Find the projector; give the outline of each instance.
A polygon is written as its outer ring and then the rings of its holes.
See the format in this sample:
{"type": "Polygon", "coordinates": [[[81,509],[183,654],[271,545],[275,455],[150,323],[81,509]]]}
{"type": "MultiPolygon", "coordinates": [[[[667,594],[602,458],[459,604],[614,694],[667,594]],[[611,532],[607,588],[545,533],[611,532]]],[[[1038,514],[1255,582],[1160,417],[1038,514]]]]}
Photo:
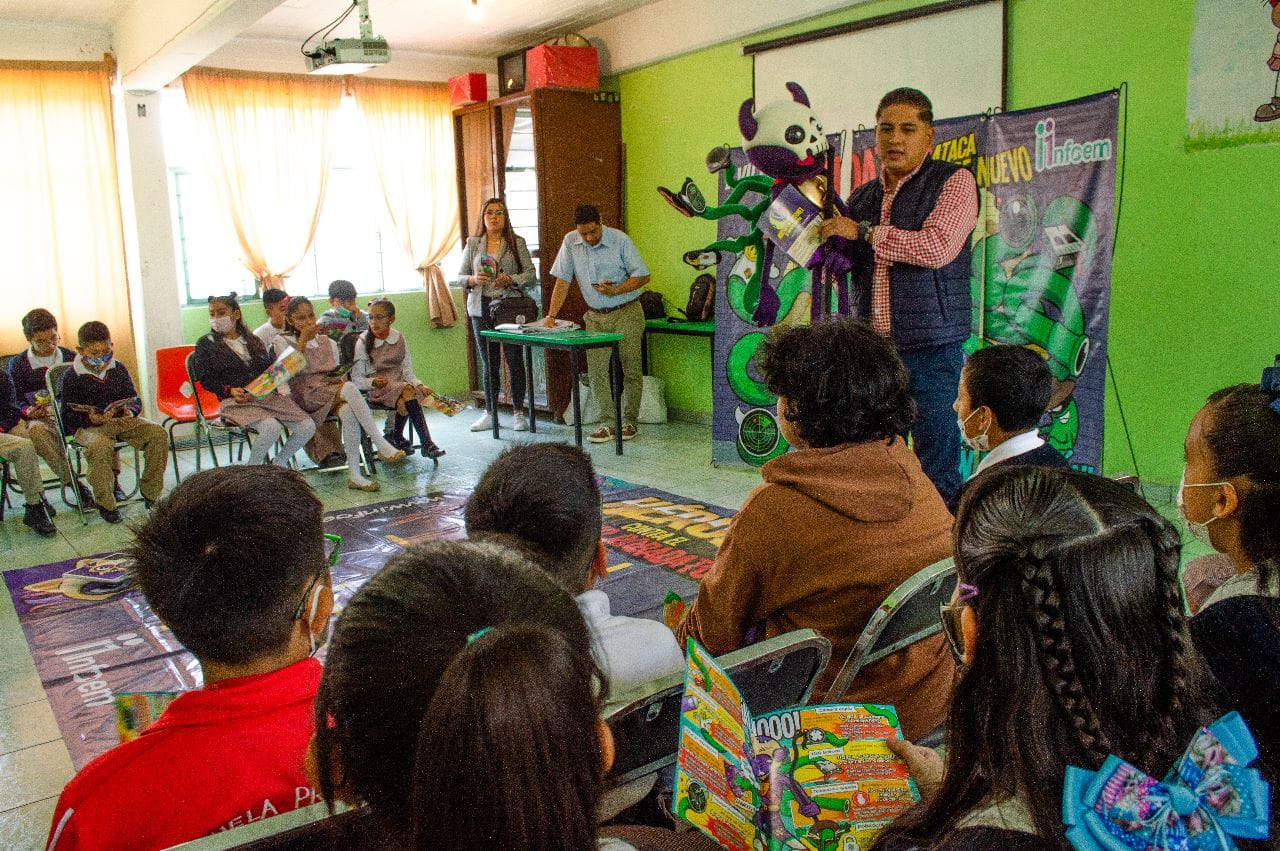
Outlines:
{"type": "Polygon", "coordinates": [[[305,54],[308,72],[320,74],[348,74],[361,72],[390,61],[390,51],[387,41],[382,37],[373,36],[357,38],[344,38],[334,39],[321,43],[319,47],[305,54]]]}

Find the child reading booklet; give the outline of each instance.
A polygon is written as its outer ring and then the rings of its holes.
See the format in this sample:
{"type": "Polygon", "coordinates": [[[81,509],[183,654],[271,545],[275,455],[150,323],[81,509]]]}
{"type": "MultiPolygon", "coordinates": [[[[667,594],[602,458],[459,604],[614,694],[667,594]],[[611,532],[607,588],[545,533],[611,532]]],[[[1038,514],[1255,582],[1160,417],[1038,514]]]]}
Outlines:
{"type": "Polygon", "coordinates": [[[101,409],[91,404],[68,402],[66,407],[82,413],[96,413],[108,419],[133,415],[135,410],[135,402],[140,407],[141,401],[138,395],[113,401],[101,409]]]}
{"type": "Polygon", "coordinates": [[[276,389],[284,390],[290,380],[308,366],[306,356],[292,347],[286,347],[267,370],[245,386],[245,391],[258,399],[263,399],[276,389]]]}
{"type": "Polygon", "coordinates": [[[884,740],[902,737],[895,710],[890,706],[866,704],[808,706],[782,710],[752,718],[737,688],[706,650],[690,638],[680,729],[678,764],[673,805],[676,814],[731,851],[751,851],[756,848],[831,851],[866,848],[883,827],[919,800],[919,793],[904,764],[890,752],[884,740]]]}

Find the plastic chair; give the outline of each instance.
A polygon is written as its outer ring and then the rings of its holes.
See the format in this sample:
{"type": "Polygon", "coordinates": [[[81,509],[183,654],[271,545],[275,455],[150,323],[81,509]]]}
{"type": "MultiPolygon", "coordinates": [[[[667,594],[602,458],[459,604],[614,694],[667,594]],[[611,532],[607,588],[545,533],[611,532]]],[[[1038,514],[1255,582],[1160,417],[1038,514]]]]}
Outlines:
{"type": "Polygon", "coordinates": [[[861,670],[917,642],[942,631],[938,607],[948,602],[953,594],[957,579],[953,558],[948,558],[922,569],[895,588],[870,618],[833,681],[824,698],[824,702],[837,702],[848,692],[850,685],[861,670]]]}
{"type": "MultiPolygon", "coordinates": [[[[165,416],[161,424],[167,430],[175,481],[181,481],[181,473],[178,461],[175,428],[180,425],[192,425],[196,427],[195,442],[197,472],[201,467],[201,444],[196,412],[196,406],[193,396],[195,391],[186,373],[186,359],[194,350],[194,346],[189,344],[156,349],[156,407],[165,416]]],[[[204,390],[211,401],[216,405],[216,397],[204,390]]]]}
{"type": "MultiPolygon", "coordinates": [[[[61,387],[64,374],[73,367],[71,362],[50,366],[45,375],[46,387],[52,401],[51,405],[59,435],[62,439],[62,447],[65,461],[71,473],[71,481],[77,481],[84,473],[83,449],[67,431],[62,418],[61,397],[61,387]]],[[[137,448],[124,441],[117,440],[114,444],[115,452],[128,448],[132,451],[134,471],[134,481],[132,489],[126,492],[124,501],[131,499],[139,493],[142,470],[141,456],[137,448]]],[[[62,499],[64,503],[76,506],[83,525],[88,523],[88,514],[84,505],[78,498],[73,501],[68,499],[68,483],[60,483],[62,499]]],[[[76,488],[69,488],[74,494],[76,488]]]]}
{"type": "MultiPolygon", "coordinates": [[[[194,392],[190,398],[194,408],[197,435],[197,442],[202,435],[209,449],[211,458],[215,467],[219,466],[212,437],[214,432],[219,432],[225,435],[227,446],[227,463],[230,464],[242,457],[245,444],[252,446],[251,436],[254,432],[251,427],[241,427],[226,423],[220,416],[220,400],[191,376],[191,362],[194,352],[194,347],[183,358],[185,376],[194,392]],[[236,460],[232,458],[232,441],[235,437],[240,439],[240,450],[236,460]]],[[[197,471],[200,470],[200,452],[197,448],[197,471]]]]}
{"type": "MultiPolygon", "coordinates": [[[[826,668],[830,657],[831,643],[814,630],[804,628],[723,655],[716,660],[726,669],[753,713],[764,713],[806,704],[819,674],[826,668]]],[[[650,774],[676,761],[679,724],[685,674],[679,673],[655,681],[646,695],[616,709],[607,719],[615,739],[616,759],[609,778],[612,785],[621,785],[650,774]]]]}
{"type": "Polygon", "coordinates": [[[314,851],[318,849],[342,849],[379,846],[375,821],[367,807],[351,808],[339,802],[335,804],[336,813],[331,816],[326,803],[320,802],[228,830],[222,831],[172,847],[169,851],[226,851],[233,848],[242,851],[314,851]]]}

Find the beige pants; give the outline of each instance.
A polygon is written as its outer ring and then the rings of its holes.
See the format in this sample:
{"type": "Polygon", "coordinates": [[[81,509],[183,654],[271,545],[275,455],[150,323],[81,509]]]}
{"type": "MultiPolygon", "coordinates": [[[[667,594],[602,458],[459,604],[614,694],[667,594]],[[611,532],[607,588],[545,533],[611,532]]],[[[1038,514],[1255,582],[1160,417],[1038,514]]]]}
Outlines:
{"type": "Polygon", "coordinates": [[[36,448],[31,440],[13,433],[0,433],[0,458],[8,462],[18,483],[22,488],[25,501],[27,505],[39,505],[43,497],[43,487],[36,448]]]}
{"type": "Polygon", "coordinates": [[[114,419],[100,425],[78,429],[75,441],[82,446],[88,463],[88,479],[95,500],[101,508],[110,510],[115,508],[113,462],[115,455],[114,443],[121,440],[143,452],[143,471],[140,487],[143,497],[154,502],[163,492],[164,476],[168,458],[167,434],[163,427],[141,417],[114,419]]]}
{"type": "MultiPolygon", "coordinates": [[[[589,310],[584,316],[584,328],[593,331],[624,334],[624,339],[618,343],[623,375],[622,424],[636,426],[642,394],[642,349],[645,324],[643,311],[638,298],[625,306],[603,314],[589,310]]],[[[610,348],[594,348],[587,351],[589,381],[601,423],[612,428],[614,421],[610,376],[610,348]]]]}
{"type": "Polygon", "coordinates": [[[29,439],[38,455],[60,479],[65,484],[70,484],[71,477],[55,421],[51,418],[22,421],[14,428],[12,433],[29,439]]]}

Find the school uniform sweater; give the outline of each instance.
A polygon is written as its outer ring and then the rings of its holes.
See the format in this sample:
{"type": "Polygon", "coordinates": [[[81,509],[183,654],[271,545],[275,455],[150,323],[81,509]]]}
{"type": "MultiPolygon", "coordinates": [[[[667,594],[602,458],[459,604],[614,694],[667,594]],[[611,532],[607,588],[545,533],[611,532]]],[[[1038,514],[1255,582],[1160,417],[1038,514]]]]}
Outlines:
{"type": "MultiPolygon", "coordinates": [[[[63,424],[69,436],[80,429],[92,426],[86,413],[73,409],[71,404],[82,404],[92,406],[100,411],[116,401],[137,396],[137,391],[128,370],[122,363],[113,359],[107,368],[100,374],[95,374],[84,366],[82,358],[77,356],[71,369],[63,373],[60,394],[63,424]]],[[[127,406],[135,416],[140,415],[142,406],[139,399],[127,406]]]]}

